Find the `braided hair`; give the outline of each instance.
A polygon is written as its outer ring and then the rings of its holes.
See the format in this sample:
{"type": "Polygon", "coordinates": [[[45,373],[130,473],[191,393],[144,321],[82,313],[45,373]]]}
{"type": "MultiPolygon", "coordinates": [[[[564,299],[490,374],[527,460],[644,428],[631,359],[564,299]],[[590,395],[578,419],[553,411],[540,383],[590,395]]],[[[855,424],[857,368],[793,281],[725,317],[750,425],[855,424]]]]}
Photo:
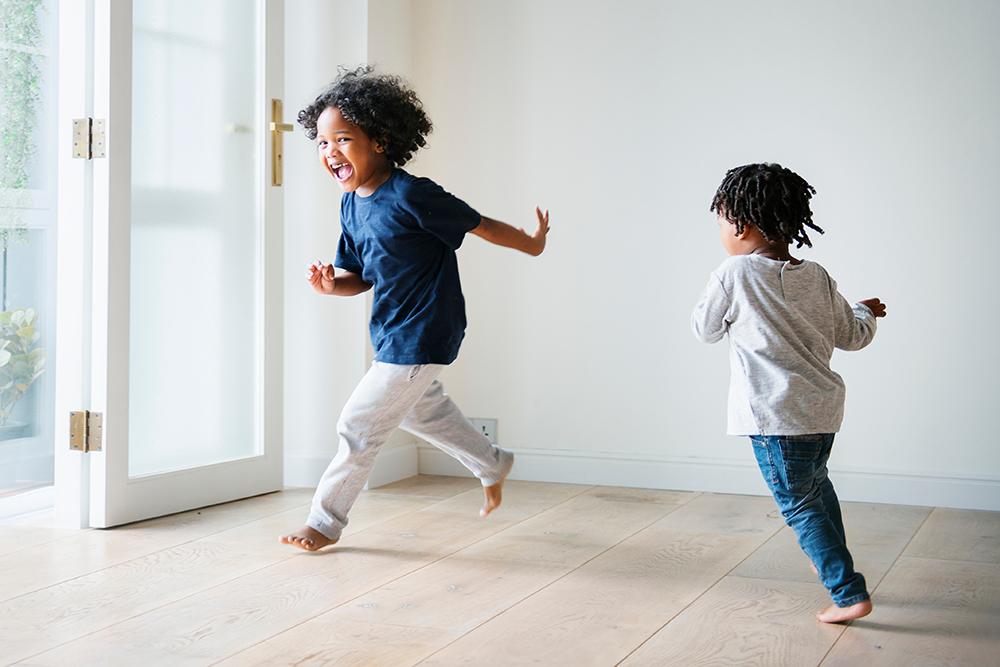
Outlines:
{"type": "Polygon", "coordinates": [[[713,198],[710,210],[723,216],[736,226],[737,235],[743,232],[747,225],[753,224],[769,243],[796,243],[798,248],[804,245],[813,246],[806,231],[807,227],[822,234],[823,230],[813,223],[809,201],[816,190],[800,176],[794,172],[775,163],[764,163],[739,166],[728,171],[713,198]]]}
{"type": "Polygon", "coordinates": [[[376,74],[369,65],[352,70],[340,68],[337,79],[309,105],[298,113],[298,122],[304,127],[306,136],[311,140],[317,137],[317,120],[326,108],[335,106],[346,120],[356,125],[372,140],[380,145],[389,161],[396,166],[403,166],[418,149],[426,145],[426,135],[431,132],[432,126],[417,95],[399,76],[376,74]]]}

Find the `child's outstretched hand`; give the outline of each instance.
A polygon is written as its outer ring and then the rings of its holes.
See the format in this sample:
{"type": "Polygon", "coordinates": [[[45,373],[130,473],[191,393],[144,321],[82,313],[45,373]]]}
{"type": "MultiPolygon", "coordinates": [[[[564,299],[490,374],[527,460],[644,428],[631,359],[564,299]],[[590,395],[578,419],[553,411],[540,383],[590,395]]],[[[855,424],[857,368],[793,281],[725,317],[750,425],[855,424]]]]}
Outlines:
{"type": "Polygon", "coordinates": [[[886,317],[886,305],[877,298],[872,298],[857,302],[869,308],[876,317],[886,317]]]}
{"type": "Polygon", "coordinates": [[[529,238],[529,247],[527,251],[531,255],[536,256],[540,255],[545,249],[547,234],[549,230],[549,213],[547,209],[544,213],[539,207],[536,207],[536,213],[538,221],[538,226],[533,234],[528,234],[522,227],[521,231],[525,233],[529,238]]]}
{"type": "Polygon", "coordinates": [[[549,211],[542,212],[540,208],[536,206],[536,213],[538,225],[534,233],[530,234],[523,228],[517,228],[500,221],[485,217],[481,217],[480,224],[471,231],[476,235],[493,244],[518,250],[533,256],[538,256],[544,251],[549,227],[549,211]]]}
{"type": "Polygon", "coordinates": [[[318,260],[308,266],[307,278],[313,289],[322,294],[331,295],[334,293],[335,274],[332,264],[324,264],[322,261],[318,260]]]}

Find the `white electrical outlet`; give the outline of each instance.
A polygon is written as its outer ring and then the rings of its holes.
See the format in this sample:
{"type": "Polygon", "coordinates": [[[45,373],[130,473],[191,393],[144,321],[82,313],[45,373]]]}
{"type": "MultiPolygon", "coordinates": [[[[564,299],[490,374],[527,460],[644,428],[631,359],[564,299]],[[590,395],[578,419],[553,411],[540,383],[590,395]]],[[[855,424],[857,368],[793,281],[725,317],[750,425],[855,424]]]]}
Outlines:
{"type": "Polygon", "coordinates": [[[474,426],[488,438],[490,442],[496,445],[498,441],[497,438],[497,419],[492,419],[472,418],[470,420],[474,426]]]}

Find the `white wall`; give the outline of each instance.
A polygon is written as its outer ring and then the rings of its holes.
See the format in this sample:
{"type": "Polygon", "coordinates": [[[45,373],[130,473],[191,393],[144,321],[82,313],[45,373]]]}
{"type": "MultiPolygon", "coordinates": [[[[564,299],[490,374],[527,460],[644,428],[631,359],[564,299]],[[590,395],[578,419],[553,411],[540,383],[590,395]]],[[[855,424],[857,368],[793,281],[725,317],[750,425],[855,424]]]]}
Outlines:
{"type": "MultiPolygon", "coordinates": [[[[836,353],[833,364],[848,383],[847,417],[830,465],[843,498],[1000,509],[1000,459],[991,415],[998,395],[997,292],[992,278],[992,244],[998,222],[993,200],[1000,177],[1000,5],[989,0],[879,2],[713,1],[601,3],[564,0],[423,0],[412,4],[413,81],[437,128],[413,170],[432,177],[488,215],[528,227],[536,202],[552,210],[550,248],[537,260],[470,240],[459,253],[470,324],[460,359],[443,378],[467,415],[499,418],[500,441],[521,453],[515,477],[762,493],[747,441],[725,436],[726,348],[699,345],[690,334],[687,317],[709,273],[723,257],[708,204],[727,167],[754,161],[777,161],[799,172],[816,187],[815,220],[828,231],[800,255],[824,263],[850,299],[880,296],[890,308],[873,345],[860,353],[836,353]]],[[[455,470],[432,452],[421,452],[422,471],[455,470]]]]}
{"type": "MultiPolygon", "coordinates": [[[[307,264],[317,259],[332,261],[339,235],[340,188],[319,168],[313,143],[307,139],[296,122],[296,131],[285,136],[285,288],[285,375],[284,426],[285,482],[291,486],[313,486],[336,450],[336,423],[339,411],[365,369],[365,303],[363,299],[332,299],[315,294],[305,280],[307,264]]],[[[354,65],[365,60],[367,12],[366,3],[353,1],[285,0],[286,51],[284,104],[286,121],[293,123],[298,111],[308,105],[336,75],[336,64],[354,65]]]]}

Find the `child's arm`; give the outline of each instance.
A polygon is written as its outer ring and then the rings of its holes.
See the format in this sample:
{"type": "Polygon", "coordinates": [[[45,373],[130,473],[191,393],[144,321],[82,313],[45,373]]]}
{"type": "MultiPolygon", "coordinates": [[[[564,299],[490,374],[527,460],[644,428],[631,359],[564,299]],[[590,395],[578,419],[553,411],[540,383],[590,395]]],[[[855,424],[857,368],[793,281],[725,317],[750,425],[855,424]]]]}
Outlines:
{"type": "Polygon", "coordinates": [[[835,292],[835,344],[837,348],[853,351],[862,349],[871,342],[876,332],[877,326],[876,317],[885,317],[886,313],[885,305],[877,298],[863,300],[852,306],[839,292],[835,292]]]}
{"type": "Polygon", "coordinates": [[[731,299],[718,277],[713,272],[700,300],[693,311],[691,321],[694,334],[701,342],[710,343],[718,342],[725,336],[730,324],[725,318],[731,303],[731,299]]]}
{"type": "Polygon", "coordinates": [[[353,296],[371,289],[372,285],[362,279],[360,275],[347,271],[342,271],[337,275],[332,264],[325,264],[319,261],[310,264],[307,279],[314,289],[320,294],[343,296],[353,296]]]}
{"type": "Polygon", "coordinates": [[[549,230],[549,215],[548,211],[543,212],[536,206],[536,213],[538,220],[538,226],[534,233],[529,235],[524,229],[515,228],[505,223],[485,217],[482,217],[479,225],[470,231],[472,233],[494,244],[519,250],[533,256],[538,256],[544,251],[546,243],[546,236],[549,230]]]}

